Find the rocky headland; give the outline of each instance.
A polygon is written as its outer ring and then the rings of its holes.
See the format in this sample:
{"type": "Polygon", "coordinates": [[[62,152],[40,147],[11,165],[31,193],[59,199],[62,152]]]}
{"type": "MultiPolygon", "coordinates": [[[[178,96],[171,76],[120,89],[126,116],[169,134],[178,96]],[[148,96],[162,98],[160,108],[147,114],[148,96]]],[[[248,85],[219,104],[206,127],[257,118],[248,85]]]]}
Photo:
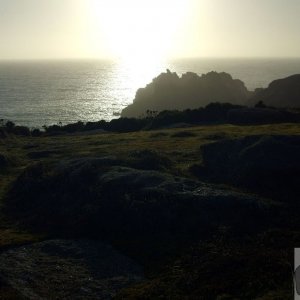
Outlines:
{"type": "Polygon", "coordinates": [[[254,96],[250,100],[250,105],[262,101],[265,105],[273,107],[285,108],[289,107],[290,108],[300,108],[300,75],[296,74],[285,78],[276,80],[270,83],[268,87],[264,89],[256,89],[254,96]]]}
{"type": "Polygon", "coordinates": [[[207,105],[213,102],[240,104],[244,104],[250,98],[251,94],[247,89],[242,81],[232,78],[230,74],[224,73],[211,72],[200,76],[195,73],[189,72],[184,74],[180,77],[175,73],[169,71],[162,73],[144,88],[138,90],[132,105],[130,105],[122,111],[121,117],[140,117],[145,116],[147,111],[179,110],[199,108],[207,105]]]}
{"type": "Polygon", "coordinates": [[[138,90],[132,104],[125,108],[122,112],[121,117],[132,117],[139,118],[144,117],[154,112],[158,112],[166,110],[182,110],[200,108],[214,102],[254,106],[260,102],[264,103],[266,107],[285,108],[300,108],[300,75],[295,75],[282,79],[271,82],[268,88],[258,88],[253,92],[248,90],[243,82],[237,79],[233,79],[231,75],[226,73],[209,72],[200,76],[195,73],[189,72],[184,74],[180,77],[175,73],[169,71],[162,73],[144,88],[138,90]]]}

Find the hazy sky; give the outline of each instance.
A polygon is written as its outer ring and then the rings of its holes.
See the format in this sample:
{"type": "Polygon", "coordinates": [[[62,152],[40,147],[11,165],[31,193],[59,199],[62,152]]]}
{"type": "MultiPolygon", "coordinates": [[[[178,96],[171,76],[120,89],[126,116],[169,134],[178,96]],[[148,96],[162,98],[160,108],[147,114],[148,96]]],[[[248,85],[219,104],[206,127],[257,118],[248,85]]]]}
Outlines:
{"type": "Polygon", "coordinates": [[[195,57],[199,56],[222,57],[300,57],[300,0],[0,0],[0,59],[63,58],[93,58],[122,57],[126,59],[173,57],[195,57]]]}

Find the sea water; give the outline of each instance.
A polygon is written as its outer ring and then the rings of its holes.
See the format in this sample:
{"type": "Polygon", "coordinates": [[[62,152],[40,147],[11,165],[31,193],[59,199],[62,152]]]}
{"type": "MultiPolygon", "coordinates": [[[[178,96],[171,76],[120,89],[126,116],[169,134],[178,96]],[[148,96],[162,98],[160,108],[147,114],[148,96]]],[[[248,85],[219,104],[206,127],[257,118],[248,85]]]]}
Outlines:
{"type": "Polygon", "coordinates": [[[210,71],[227,72],[235,78],[243,81],[249,90],[261,87],[267,87],[271,81],[291,75],[300,73],[300,59],[243,59],[181,59],[164,62],[153,63],[146,60],[142,62],[132,63],[96,60],[48,61],[0,61],[0,119],[11,120],[18,124],[33,127],[60,123],[65,124],[78,121],[85,121],[110,120],[118,117],[123,108],[132,103],[138,88],[143,87],[158,75],[168,69],[179,74],[190,71],[202,74],[210,71]]]}

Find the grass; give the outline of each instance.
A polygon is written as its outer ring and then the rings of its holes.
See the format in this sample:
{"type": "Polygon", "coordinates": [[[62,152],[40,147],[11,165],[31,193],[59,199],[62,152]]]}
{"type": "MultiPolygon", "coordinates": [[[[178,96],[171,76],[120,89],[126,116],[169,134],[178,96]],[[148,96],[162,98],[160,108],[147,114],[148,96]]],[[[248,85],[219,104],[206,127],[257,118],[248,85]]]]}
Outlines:
{"type": "MultiPolygon", "coordinates": [[[[172,162],[172,167],[166,169],[167,172],[177,175],[192,177],[190,167],[195,164],[201,164],[200,146],[204,144],[211,143],[220,138],[236,138],[251,135],[300,135],[300,124],[273,124],[271,125],[241,126],[225,125],[198,126],[187,128],[165,129],[161,131],[144,131],[129,133],[102,133],[90,135],[86,134],[71,134],[43,137],[30,137],[10,136],[4,139],[0,139],[0,153],[5,155],[9,159],[10,163],[6,169],[0,171],[0,206],[5,200],[5,194],[11,184],[22,172],[25,168],[37,162],[53,162],[61,160],[86,156],[92,157],[115,156],[124,159],[128,159],[132,153],[152,150],[168,158],[172,162]]],[[[42,240],[44,236],[38,236],[29,232],[24,232],[18,225],[8,221],[0,212],[0,251],[16,246],[42,240]]],[[[9,296],[13,292],[6,287],[2,288],[0,283],[0,299],[14,299],[9,296]]],[[[155,290],[155,281],[143,285],[141,290],[147,290],[147,284],[152,286],[148,289],[155,290]]],[[[141,287],[137,287],[132,293],[139,293],[141,287]]],[[[156,285],[161,286],[161,281],[156,285]]],[[[131,299],[138,299],[137,296],[131,299]]]]}
{"type": "MultiPolygon", "coordinates": [[[[78,157],[87,156],[114,156],[126,158],[135,151],[151,150],[156,151],[162,155],[167,157],[172,161],[173,166],[169,171],[178,175],[191,176],[189,169],[191,165],[201,163],[200,146],[215,141],[210,137],[219,136],[225,136],[229,138],[243,137],[249,135],[262,135],[279,134],[300,135],[300,124],[275,124],[270,125],[244,126],[227,125],[197,126],[184,129],[184,135],[189,138],[182,138],[182,128],[170,129],[165,129],[163,132],[159,131],[143,131],[131,133],[101,133],[93,135],[70,134],[56,136],[40,137],[30,137],[10,136],[4,139],[0,139],[0,152],[8,157],[12,164],[6,170],[2,170],[0,174],[0,206],[3,201],[5,193],[10,185],[25,168],[34,163],[41,161],[51,162],[78,157]],[[32,155],[33,152],[38,155],[32,155]]],[[[0,217],[0,225],[3,218],[0,217]]],[[[0,250],[2,245],[0,241],[0,250]]]]}
{"type": "Polygon", "coordinates": [[[12,136],[6,139],[0,140],[0,153],[7,153],[12,160],[17,162],[16,166],[11,168],[12,172],[16,174],[34,161],[50,161],[81,156],[105,156],[109,155],[126,156],[133,151],[150,150],[155,150],[168,156],[174,163],[179,165],[189,157],[189,161],[194,162],[199,162],[199,147],[203,144],[214,141],[210,136],[218,136],[221,134],[229,138],[240,137],[249,135],[280,134],[300,134],[300,124],[277,124],[275,125],[247,126],[221,125],[211,126],[202,126],[192,127],[184,130],[185,135],[190,136],[187,138],[182,138],[182,129],[174,129],[164,130],[163,134],[156,131],[143,131],[131,133],[110,133],[91,135],[83,135],[77,134],[43,137],[20,137],[12,136]],[[33,152],[45,154],[38,158],[39,155],[35,155],[36,159],[29,159],[33,152]]]}

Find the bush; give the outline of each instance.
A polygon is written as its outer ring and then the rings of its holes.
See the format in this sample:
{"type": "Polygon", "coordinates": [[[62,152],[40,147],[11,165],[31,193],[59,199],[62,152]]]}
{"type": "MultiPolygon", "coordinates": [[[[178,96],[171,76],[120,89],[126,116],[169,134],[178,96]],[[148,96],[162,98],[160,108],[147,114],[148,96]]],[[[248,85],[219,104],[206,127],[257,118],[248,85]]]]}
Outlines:
{"type": "Polygon", "coordinates": [[[78,122],[72,124],[68,124],[62,127],[62,130],[66,132],[71,133],[81,131],[83,130],[85,125],[82,121],[78,121],[78,122]]]}
{"type": "Polygon", "coordinates": [[[123,132],[132,132],[141,130],[145,127],[148,122],[147,119],[143,119],[125,118],[121,118],[119,119],[115,119],[109,122],[109,124],[106,128],[110,131],[123,132]]]}
{"type": "Polygon", "coordinates": [[[11,122],[12,121],[7,121],[5,125],[6,128],[8,132],[11,132],[14,127],[15,127],[15,123],[11,122]]]}
{"type": "Polygon", "coordinates": [[[97,130],[101,129],[103,130],[107,130],[108,124],[109,123],[103,120],[100,121],[96,122],[87,122],[85,125],[84,130],[86,131],[93,130],[97,130]]]}
{"type": "Polygon", "coordinates": [[[17,126],[13,127],[13,128],[11,132],[16,135],[29,136],[31,135],[30,129],[28,127],[24,126],[17,126]]]}
{"type": "Polygon", "coordinates": [[[62,126],[57,125],[53,125],[49,126],[44,125],[43,127],[45,131],[45,132],[49,134],[49,133],[51,134],[55,133],[54,134],[62,131],[62,126]]]}
{"type": "Polygon", "coordinates": [[[34,129],[31,131],[31,135],[34,137],[38,137],[42,135],[42,133],[40,129],[34,129]]]}
{"type": "Polygon", "coordinates": [[[243,108],[239,105],[235,105],[228,103],[212,103],[203,108],[195,109],[189,109],[182,111],[164,111],[160,112],[157,116],[152,119],[150,128],[153,129],[158,128],[176,123],[202,124],[215,123],[227,123],[227,115],[229,111],[234,109],[243,108]]]}

